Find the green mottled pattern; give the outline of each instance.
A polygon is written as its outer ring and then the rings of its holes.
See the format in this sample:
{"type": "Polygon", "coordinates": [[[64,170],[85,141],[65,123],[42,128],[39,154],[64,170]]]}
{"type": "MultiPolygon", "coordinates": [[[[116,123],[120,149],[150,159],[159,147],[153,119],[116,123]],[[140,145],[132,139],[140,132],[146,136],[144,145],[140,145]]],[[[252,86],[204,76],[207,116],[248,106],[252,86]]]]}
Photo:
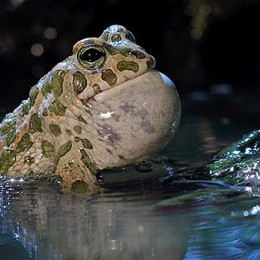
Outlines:
{"type": "Polygon", "coordinates": [[[129,56],[132,50],[131,48],[121,47],[119,46],[115,47],[108,44],[104,44],[104,46],[111,55],[121,54],[126,57],[129,56]]]}
{"type": "Polygon", "coordinates": [[[136,73],[137,71],[138,73],[139,67],[138,63],[137,63],[133,61],[120,61],[119,63],[118,61],[117,67],[119,71],[130,70],[136,73]]]}
{"type": "Polygon", "coordinates": [[[31,133],[40,132],[44,131],[42,129],[42,123],[37,113],[36,113],[32,115],[29,122],[29,132],[31,133]]]}
{"type": "Polygon", "coordinates": [[[109,69],[102,71],[102,73],[101,78],[105,81],[111,86],[115,84],[117,80],[117,76],[116,75],[111,69],[109,69]]]}
{"type": "Polygon", "coordinates": [[[78,181],[73,182],[71,188],[72,191],[78,193],[83,193],[88,191],[89,189],[89,185],[85,182],[81,180],[76,180],[78,181]]]}
{"type": "Polygon", "coordinates": [[[96,173],[96,171],[88,155],[84,149],[82,149],[80,150],[82,157],[81,159],[83,162],[93,175],[97,174],[96,173]]]}
{"type": "Polygon", "coordinates": [[[66,153],[70,151],[72,147],[72,143],[70,139],[69,141],[62,145],[61,146],[59,149],[55,158],[55,165],[57,165],[61,157],[65,155],[66,153]]]}
{"type": "Polygon", "coordinates": [[[81,72],[77,71],[73,76],[73,83],[74,89],[76,93],[77,94],[78,94],[82,93],[87,86],[87,81],[83,74],[81,72]]]}
{"type": "Polygon", "coordinates": [[[13,142],[15,138],[16,134],[16,122],[17,121],[8,119],[8,115],[7,115],[0,128],[1,133],[4,135],[5,135],[6,141],[7,146],[10,146],[13,142]]]}
{"type": "Polygon", "coordinates": [[[80,138],[76,136],[75,139],[74,137],[75,142],[79,142],[81,139],[80,138]]]}
{"type": "Polygon", "coordinates": [[[66,106],[65,108],[58,100],[56,100],[52,102],[50,106],[50,111],[54,113],[55,115],[60,116],[64,116],[66,110],[66,106]]]}
{"type": "Polygon", "coordinates": [[[36,85],[32,87],[29,93],[30,99],[30,105],[33,106],[35,102],[37,96],[39,92],[39,90],[37,86],[38,85],[36,85]]]}
{"type": "Polygon", "coordinates": [[[76,133],[81,134],[82,130],[82,127],[78,125],[74,126],[74,129],[76,133]]]}
{"type": "Polygon", "coordinates": [[[16,159],[16,155],[15,151],[11,150],[9,150],[2,152],[2,153],[0,157],[0,173],[7,173],[8,169],[15,163],[16,159]]]}
{"type": "Polygon", "coordinates": [[[65,74],[65,72],[61,70],[56,70],[53,74],[50,81],[51,88],[55,97],[59,97],[62,94],[63,90],[63,82],[65,74]]]}
{"type": "Polygon", "coordinates": [[[67,135],[71,136],[72,134],[71,130],[67,129],[65,130],[67,134],[67,135]]]}
{"type": "Polygon", "coordinates": [[[42,94],[45,96],[49,93],[51,93],[51,87],[49,83],[48,82],[44,84],[41,89],[42,94]]]}
{"type": "Polygon", "coordinates": [[[98,84],[94,84],[92,88],[93,88],[95,94],[97,94],[101,92],[100,86],[98,84]]]}
{"type": "Polygon", "coordinates": [[[20,115],[23,116],[27,115],[28,114],[31,107],[28,101],[29,100],[24,100],[21,104],[21,110],[20,115]]]}
{"type": "Polygon", "coordinates": [[[46,157],[53,157],[54,155],[55,150],[54,145],[50,142],[46,140],[43,140],[42,143],[41,147],[42,149],[43,155],[46,157]]]}
{"type": "Polygon", "coordinates": [[[28,150],[31,146],[32,148],[33,142],[30,141],[30,135],[27,133],[25,133],[22,137],[18,144],[16,148],[16,151],[17,153],[28,150]]]}
{"type": "Polygon", "coordinates": [[[54,134],[56,137],[60,135],[61,134],[61,130],[59,126],[55,124],[51,124],[50,123],[49,128],[52,134],[54,134]]]}
{"type": "Polygon", "coordinates": [[[89,140],[85,139],[81,139],[82,143],[84,148],[89,149],[93,149],[93,147],[89,140]]]}

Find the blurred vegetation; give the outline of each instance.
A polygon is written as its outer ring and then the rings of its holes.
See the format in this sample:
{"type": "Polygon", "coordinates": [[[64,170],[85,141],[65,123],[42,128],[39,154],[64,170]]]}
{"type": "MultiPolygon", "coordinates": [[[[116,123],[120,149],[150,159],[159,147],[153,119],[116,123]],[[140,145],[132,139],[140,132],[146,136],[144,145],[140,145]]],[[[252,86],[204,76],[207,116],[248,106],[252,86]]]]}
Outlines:
{"type": "Polygon", "coordinates": [[[22,99],[27,97],[29,89],[48,71],[57,63],[71,54],[73,44],[81,38],[93,36],[99,36],[106,27],[114,23],[124,25],[134,33],[138,44],[154,55],[157,61],[157,68],[174,80],[182,96],[195,91],[209,89],[209,86],[216,84],[228,84],[238,91],[258,91],[259,79],[259,51],[258,26],[260,18],[260,0],[176,0],[144,1],[140,6],[140,1],[134,0],[129,1],[117,0],[44,0],[1,0],[0,5],[0,76],[1,91],[0,108],[14,108],[22,99]],[[145,1],[147,5],[145,9],[144,5],[145,1]]]}

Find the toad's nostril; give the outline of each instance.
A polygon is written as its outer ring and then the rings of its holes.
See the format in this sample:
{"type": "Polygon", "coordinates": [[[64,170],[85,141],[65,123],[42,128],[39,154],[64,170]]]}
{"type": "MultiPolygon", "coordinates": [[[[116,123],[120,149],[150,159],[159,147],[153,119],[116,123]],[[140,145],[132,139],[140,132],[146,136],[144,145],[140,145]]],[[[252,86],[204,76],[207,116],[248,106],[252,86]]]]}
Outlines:
{"type": "Polygon", "coordinates": [[[146,58],[146,55],[141,51],[137,50],[133,50],[133,52],[132,50],[130,54],[134,56],[138,59],[142,59],[146,58]]]}

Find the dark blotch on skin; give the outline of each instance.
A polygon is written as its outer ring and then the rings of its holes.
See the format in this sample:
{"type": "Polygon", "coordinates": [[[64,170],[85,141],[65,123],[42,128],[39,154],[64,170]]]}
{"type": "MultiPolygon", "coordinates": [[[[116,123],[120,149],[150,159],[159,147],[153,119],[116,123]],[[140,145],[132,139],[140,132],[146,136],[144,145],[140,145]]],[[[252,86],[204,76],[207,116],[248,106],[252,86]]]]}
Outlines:
{"type": "Polygon", "coordinates": [[[7,145],[9,146],[10,145],[14,142],[16,135],[16,120],[9,120],[7,115],[4,121],[3,121],[0,129],[0,133],[1,135],[5,135],[6,140],[5,140],[7,145]]]}
{"type": "Polygon", "coordinates": [[[15,163],[16,159],[16,152],[12,150],[6,150],[8,151],[3,151],[1,155],[0,156],[0,169],[1,173],[6,173],[11,166],[15,163]]]}
{"type": "Polygon", "coordinates": [[[101,136],[106,137],[106,141],[107,140],[112,144],[113,144],[121,140],[121,139],[120,135],[116,132],[114,130],[110,125],[106,124],[105,124],[103,125],[102,126],[102,130],[100,132],[101,136]]]}
{"type": "Polygon", "coordinates": [[[76,94],[78,94],[82,93],[87,86],[87,81],[83,74],[81,72],[77,71],[73,76],[73,82],[74,92],[75,90],[76,94]]]}
{"type": "Polygon", "coordinates": [[[67,108],[63,106],[60,101],[56,100],[55,100],[51,103],[50,107],[50,111],[54,113],[55,115],[60,116],[64,116],[66,109],[67,108]]]}
{"type": "Polygon", "coordinates": [[[94,84],[92,87],[93,89],[95,94],[97,94],[101,92],[100,86],[98,84],[94,84]]]}
{"type": "Polygon", "coordinates": [[[82,144],[84,148],[89,149],[93,149],[93,147],[91,143],[88,139],[82,139],[81,142],[82,140],[82,144]]]}
{"type": "Polygon", "coordinates": [[[29,123],[29,128],[30,133],[41,132],[43,131],[41,127],[42,127],[42,123],[40,118],[39,118],[37,113],[36,113],[32,115],[30,120],[29,123]]]}
{"type": "Polygon", "coordinates": [[[129,70],[135,72],[135,73],[138,72],[139,68],[139,66],[136,62],[132,61],[120,61],[119,63],[118,61],[117,67],[119,71],[129,70]]]}
{"type": "Polygon", "coordinates": [[[33,106],[35,102],[37,96],[39,92],[39,90],[37,86],[38,85],[36,85],[32,87],[29,93],[30,99],[30,105],[33,106]]]}
{"type": "Polygon", "coordinates": [[[121,109],[127,113],[132,112],[134,112],[135,106],[134,106],[130,104],[127,103],[122,106],[120,106],[121,109]]]}
{"type": "Polygon", "coordinates": [[[52,134],[53,133],[56,137],[59,136],[61,134],[61,130],[59,126],[55,124],[51,124],[50,123],[49,128],[52,134]]]}
{"type": "Polygon", "coordinates": [[[55,70],[50,80],[50,86],[56,98],[62,94],[63,90],[63,82],[65,74],[66,74],[65,71],[59,70],[55,70]]]}
{"type": "Polygon", "coordinates": [[[121,54],[126,57],[129,56],[132,50],[131,48],[127,48],[119,46],[115,47],[105,43],[103,45],[111,55],[121,54]]]}
{"type": "Polygon", "coordinates": [[[81,149],[80,152],[81,152],[82,158],[81,158],[86,167],[90,170],[90,171],[94,176],[96,173],[96,171],[93,165],[93,164],[90,159],[87,153],[84,149],[81,149]]]}
{"type": "Polygon", "coordinates": [[[132,52],[131,50],[131,55],[135,56],[137,59],[142,59],[146,58],[146,55],[141,51],[137,50],[133,50],[132,52]]]}
{"type": "Polygon", "coordinates": [[[54,156],[55,149],[53,144],[50,142],[46,140],[43,140],[42,143],[42,147],[41,145],[42,149],[43,155],[48,158],[54,156]]]}
{"type": "Polygon", "coordinates": [[[32,148],[33,143],[30,140],[30,135],[27,133],[23,135],[17,146],[16,151],[17,153],[28,150],[31,146],[32,148]]]}
{"type": "Polygon", "coordinates": [[[102,73],[101,78],[105,81],[111,86],[115,84],[117,80],[116,74],[110,69],[109,69],[102,71],[102,73]]]}
{"type": "Polygon", "coordinates": [[[120,155],[118,155],[118,158],[122,160],[126,160],[126,158],[124,156],[120,155]]]}
{"type": "Polygon", "coordinates": [[[54,163],[56,167],[61,157],[63,157],[66,153],[70,151],[72,147],[72,143],[70,139],[68,142],[60,146],[59,151],[58,149],[57,156],[55,157],[55,161],[54,163]]]}
{"type": "Polygon", "coordinates": [[[141,122],[141,125],[140,125],[143,131],[149,134],[154,132],[155,130],[153,126],[147,121],[145,121],[141,122]]]}
{"type": "Polygon", "coordinates": [[[85,123],[83,124],[88,124],[86,120],[81,116],[83,115],[79,115],[78,117],[77,115],[77,118],[79,121],[85,123]]]}
{"type": "Polygon", "coordinates": [[[76,193],[83,193],[88,191],[89,189],[89,185],[85,182],[81,180],[76,180],[76,181],[72,183],[71,188],[72,191],[76,193]]]}

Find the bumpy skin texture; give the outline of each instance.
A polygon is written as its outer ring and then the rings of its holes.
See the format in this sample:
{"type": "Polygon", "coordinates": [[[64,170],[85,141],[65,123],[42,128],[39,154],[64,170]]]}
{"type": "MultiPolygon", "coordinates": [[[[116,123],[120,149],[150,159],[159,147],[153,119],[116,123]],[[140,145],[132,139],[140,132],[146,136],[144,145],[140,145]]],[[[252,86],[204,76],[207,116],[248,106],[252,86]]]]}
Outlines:
{"type": "Polygon", "coordinates": [[[61,178],[63,187],[70,187],[77,183],[90,185],[96,181],[95,175],[97,170],[112,167],[126,165],[135,161],[140,157],[144,157],[159,150],[170,140],[173,130],[177,127],[180,115],[180,104],[177,93],[171,82],[165,83],[164,77],[154,70],[155,62],[154,58],[137,45],[132,34],[122,26],[114,25],[107,28],[99,38],[86,38],[76,43],[73,48],[73,55],[57,65],[30,90],[29,98],[21,103],[19,107],[5,117],[0,126],[0,173],[12,177],[28,177],[40,174],[47,176],[53,174],[61,178]],[[143,92],[137,94],[143,83],[143,92]],[[156,86],[153,91],[151,86],[156,86]],[[152,104],[153,99],[157,104],[152,104]]]}

